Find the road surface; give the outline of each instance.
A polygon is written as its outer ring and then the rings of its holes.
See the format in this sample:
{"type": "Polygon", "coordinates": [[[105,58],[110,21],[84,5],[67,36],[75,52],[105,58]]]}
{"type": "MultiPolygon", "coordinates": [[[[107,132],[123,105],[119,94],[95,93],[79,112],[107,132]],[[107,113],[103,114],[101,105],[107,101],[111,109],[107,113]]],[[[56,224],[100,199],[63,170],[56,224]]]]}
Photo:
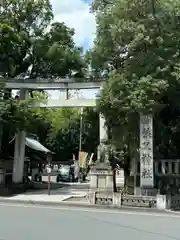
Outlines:
{"type": "Polygon", "coordinates": [[[64,207],[58,208],[38,206],[14,205],[4,205],[0,204],[0,211],[1,215],[0,220],[0,240],[48,240],[52,239],[77,240],[90,240],[94,239],[111,240],[115,239],[130,240],[130,239],[139,240],[143,239],[148,240],[180,240],[180,215],[164,213],[149,213],[124,211],[107,210],[67,208],[64,207]]]}

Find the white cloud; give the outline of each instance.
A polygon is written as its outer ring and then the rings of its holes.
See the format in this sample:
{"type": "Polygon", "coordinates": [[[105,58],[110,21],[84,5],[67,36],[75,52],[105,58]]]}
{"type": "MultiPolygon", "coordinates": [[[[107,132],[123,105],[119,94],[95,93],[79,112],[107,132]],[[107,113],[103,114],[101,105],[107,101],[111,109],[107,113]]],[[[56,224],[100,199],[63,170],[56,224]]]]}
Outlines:
{"type": "Polygon", "coordinates": [[[74,41],[75,39],[76,44],[81,46],[85,43],[84,42],[88,43],[89,46],[92,46],[93,42],[93,39],[95,35],[96,27],[95,19],[94,15],[90,12],[90,8],[88,4],[80,0],[51,0],[55,17],[55,21],[65,22],[68,27],[74,28],[76,33],[75,34],[74,41]]]}

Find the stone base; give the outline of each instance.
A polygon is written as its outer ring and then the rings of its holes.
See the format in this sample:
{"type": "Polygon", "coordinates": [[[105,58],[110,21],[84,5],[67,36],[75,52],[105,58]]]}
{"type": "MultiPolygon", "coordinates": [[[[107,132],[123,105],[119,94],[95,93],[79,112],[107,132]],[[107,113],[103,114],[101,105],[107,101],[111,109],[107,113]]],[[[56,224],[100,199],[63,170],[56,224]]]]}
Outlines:
{"type": "Polygon", "coordinates": [[[121,205],[121,195],[120,193],[104,192],[89,192],[88,197],[89,203],[93,205],[98,204],[96,205],[101,205],[112,206],[121,207],[122,203],[121,205]]]}
{"type": "Polygon", "coordinates": [[[144,196],[126,195],[122,195],[119,193],[99,192],[89,192],[88,199],[90,204],[95,205],[95,204],[99,205],[103,205],[115,207],[139,207],[155,209],[162,210],[171,209],[175,209],[179,210],[180,208],[180,195],[174,196],[162,195],[158,194],[155,196],[144,196]]]}
{"type": "Polygon", "coordinates": [[[111,168],[108,164],[102,163],[96,163],[96,165],[91,168],[90,173],[90,191],[93,192],[113,192],[113,173],[111,168]]]}

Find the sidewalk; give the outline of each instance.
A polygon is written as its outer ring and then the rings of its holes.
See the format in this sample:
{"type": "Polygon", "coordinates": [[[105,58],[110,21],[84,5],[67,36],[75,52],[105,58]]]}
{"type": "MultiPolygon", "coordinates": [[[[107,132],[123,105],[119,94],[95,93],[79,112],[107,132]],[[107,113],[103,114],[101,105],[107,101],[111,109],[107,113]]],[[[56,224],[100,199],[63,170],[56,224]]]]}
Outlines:
{"type": "Polygon", "coordinates": [[[34,195],[26,194],[20,194],[15,196],[9,197],[0,197],[0,201],[3,200],[20,201],[29,202],[27,201],[38,202],[60,202],[65,200],[72,197],[70,196],[72,195],[52,195],[48,196],[47,194],[32,194],[34,195]]]}
{"type": "Polygon", "coordinates": [[[43,187],[42,189],[40,188],[35,190],[31,190],[27,191],[27,192],[9,196],[4,196],[0,197],[0,202],[3,203],[7,202],[16,203],[31,203],[48,204],[57,205],[61,203],[67,201],[74,202],[74,201],[81,205],[80,201],[81,199],[81,202],[89,203],[85,200],[88,193],[88,189],[77,189],[76,190],[77,186],[71,186],[62,184],[59,188],[54,188],[50,190],[50,195],[48,195],[48,189],[43,187]]]}
{"type": "Polygon", "coordinates": [[[57,195],[37,194],[33,194],[27,193],[29,194],[20,194],[15,196],[9,197],[0,197],[0,204],[9,203],[14,204],[33,204],[42,205],[57,206],[61,205],[79,206],[92,206],[89,203],[85,194],[81,194],[81,195],[76,193],[76,195],[60,195],[62,194],[57,195]]]}
{"type": "Polygon", "coordinates": [[[8,204],[12,205],[31,206],[38,207],[38,206],[56,209],[60,209],[63,207],[67,208],[65,209],[71,208],[75,208],[76,210],[81,209],[87,209],[87,211],[91,211],[91,209],[95,209],[99,211],[116,211],[136,212],[152,214],[166,213],[167,214],[177,214],[176,212],[172,211],[161,210],[149,208],[131,207],[125,206],[120,207],[108,205],[94,205],[89,203],[86,197],[79,197],[65,196],[67,197],[59,196],[38,195],[35,197],[30,196],[28,197],[24,195],[17,195],[19,196],[11,197],[0,197],[0,205],[4,205],[8,204]]]}

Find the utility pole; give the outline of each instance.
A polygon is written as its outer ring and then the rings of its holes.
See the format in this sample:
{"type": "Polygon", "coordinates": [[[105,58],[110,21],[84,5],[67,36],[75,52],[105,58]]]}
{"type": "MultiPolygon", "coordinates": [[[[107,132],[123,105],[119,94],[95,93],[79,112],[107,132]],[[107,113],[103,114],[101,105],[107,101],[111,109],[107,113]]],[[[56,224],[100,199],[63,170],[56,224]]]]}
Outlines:
{"type": "Polygon", "coordinates": [[[82,174],[82,169],[80,169],[80,160],[82,148],[82,134],[83,120],[83,107],[81,107],[80,110],[80,125],[79,140],[79,165],[78,163],[79,167],[79,176],[83,175],[82,174]]]}
{"type": "Polygon", "coordinates": [[[80,128],[79,141],[79,154],[82,150],[82,134],[83,120],[83,107],[81,107],[80,112],[80,128]]]}
{"type": "Polygon", "coordinates": [[[48,153],[46,157],[48,165],[47,169],[48,177],[48,195],[50,195],[51,187],[51,170],[52,172],[51,167],[52,156],[49,154],[48,153]]]}

